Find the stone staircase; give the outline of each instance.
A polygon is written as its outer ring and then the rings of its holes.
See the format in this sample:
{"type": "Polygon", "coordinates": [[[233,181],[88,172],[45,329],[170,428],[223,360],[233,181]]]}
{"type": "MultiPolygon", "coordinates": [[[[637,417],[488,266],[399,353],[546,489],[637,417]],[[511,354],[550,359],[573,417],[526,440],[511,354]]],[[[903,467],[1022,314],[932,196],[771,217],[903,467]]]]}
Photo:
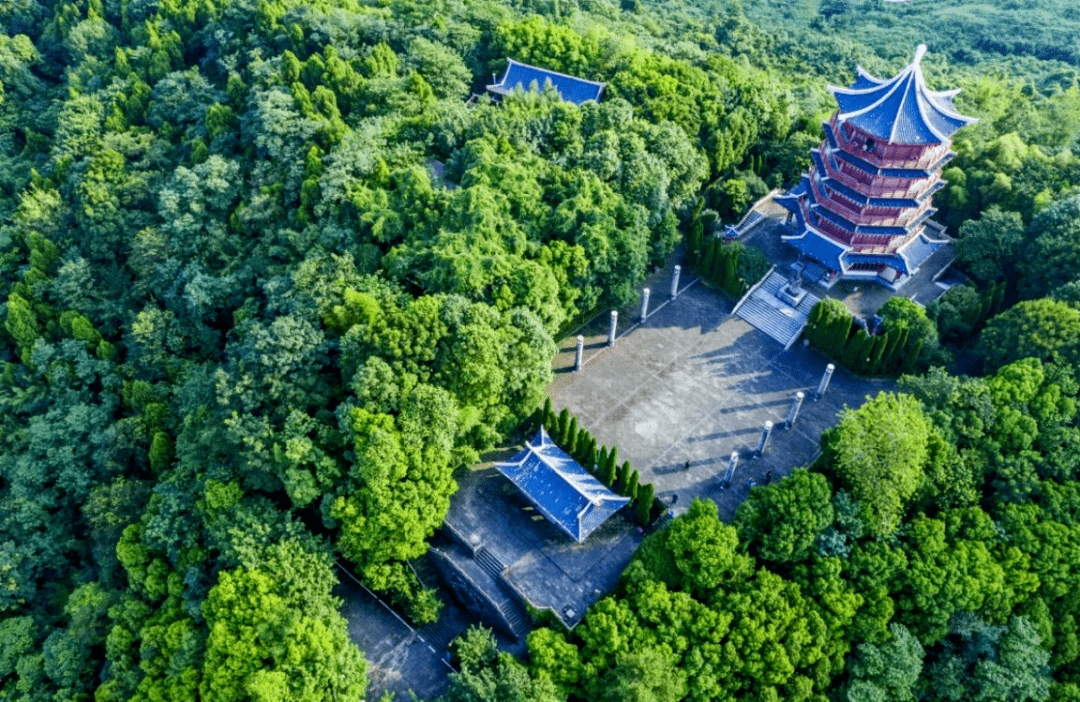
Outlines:
{"type": "Polygon", "coordinates": [[[457,633],[446,620],[446,618],[441,616],[437,621],[420,629],[419,633],[435,650],[441,653],[447,651],[450,644],[457,635],[457,633]]]}
{"type": "Polygon", "coordinates": [[[747,231],[764,218],[764,215],[759,212],[752,210],[739,223],[736,228],[736,229],[740,235],[745,234],[747,231]]]}
{"type": "Polygon", "coordinates": [[[507,567],[484,547],[480,547],[475,553],[474,558],[477,564],[497,581],[501,578],[503,572],[507,567]]]}
{"type": "Polygon", "coordinates": [[[532,627],[532,618],[515,596],[510,596],[504,591],[503,574],[506,569],[505,565],[485,547],[479,547],[474,556],[475,562],[499,584],[498,595],[492,593],[496,605],[508,623],[516,638],[520,639],[529,633],[532,627]]]}
{"type": "Polygon", "coordinates": [[[449,645],[459,632],[454,629],[448,621],[445,597],[436,571],[430,559],[425,555],[409,563],[417,578],[424,587],[434,589],[440,599],[443,599],[444,605],[441,616],[436,622],[426,625],[419,630],[420,635],[437,651],[442,652],[448,650],[449,645]]]}
{"type": "Polygon", "coordinates": [[[766,278],[743,302],[734,313],[787,348],[796,340],[806,323],[810,312],[819,300],[817,296],[807,293],[795,308],[776,295],[789,281],[779,273],[773,270],[766,278]]]}
{"type": "Polygon", "coordinates": [[[531,630],[533,624],[532,619],[522,604],[518,602],[515,598],[509,597],[498,603],[499,608],[514,633],[515,638],[519,640],[523,639],[531,630]]]}

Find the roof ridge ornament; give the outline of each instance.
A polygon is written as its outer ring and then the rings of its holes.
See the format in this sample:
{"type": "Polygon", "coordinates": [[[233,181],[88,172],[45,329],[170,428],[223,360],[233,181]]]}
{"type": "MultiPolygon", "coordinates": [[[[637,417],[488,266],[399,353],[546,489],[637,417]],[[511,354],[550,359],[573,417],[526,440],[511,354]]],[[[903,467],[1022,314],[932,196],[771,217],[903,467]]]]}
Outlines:
{"type": "Polygon", "coordinates": [[[927,50],[927,44],[919,44],[916,50],[915,56],[912,62],[911,66],[919,70],[921,61],[927,50]]]}

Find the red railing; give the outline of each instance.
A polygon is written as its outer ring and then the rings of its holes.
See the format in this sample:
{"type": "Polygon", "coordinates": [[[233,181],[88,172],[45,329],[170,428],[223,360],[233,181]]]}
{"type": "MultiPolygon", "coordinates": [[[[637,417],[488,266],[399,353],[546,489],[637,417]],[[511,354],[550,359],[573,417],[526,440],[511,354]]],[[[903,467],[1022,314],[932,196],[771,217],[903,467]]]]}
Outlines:
{"type": "Polygon", "coordinates": [[[908,199],[914,199],[940,179],[936,174],[929,178],[905,180],[910,184],[905,188],[898,188],[894,185],[887,185],[882,182],[885,176],[877,176],[869,174],[856,167],[843,161],[835,162],[828,154],[823,152],[821,156],[827,172],[829,176],[869,197],[878,197],[908,199]]]}
{"type": "Polygon", "coordinates": [[[811,184],[818,202],[823,206],[856,225],[905,227],[916,218],[929,206],[928,202],[918,208],[907,208],[891,216],[884,213],[892,211],[892,208],[863,208],[850,200],[841,193],[834,190],[828,197],[822,191],[816,178],[811,178],[811,184]]]}
{"type": "Polygon", "coordinates": [[[851,126],[854,136],[849,136],[844,127],[839,125],[834,114],[831,123],[834,133],[838,135],[838,142],[853,145],[852,154],[879,168],[895,168],[922,169],[934,164],[947,153],[951,142],[947,141],[940,145],[894,145],[875,139],[875,147],[873,151],[868,151],[860,145],[867,138],[874,138],[864,132],[851,126]]]}

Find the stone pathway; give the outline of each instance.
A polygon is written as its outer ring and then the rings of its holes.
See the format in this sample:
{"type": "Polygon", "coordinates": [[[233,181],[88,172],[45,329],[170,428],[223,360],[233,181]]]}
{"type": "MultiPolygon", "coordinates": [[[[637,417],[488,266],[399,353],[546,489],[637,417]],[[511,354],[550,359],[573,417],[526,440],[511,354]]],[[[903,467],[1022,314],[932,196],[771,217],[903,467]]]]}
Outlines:
{"type": "Polygon", "coordinates": [[[749,491],[748,479],[762,481],[769,470],[775,480],[812,461],[818,450],[818,439],[844,406],[859,406],[866,396],[896,387],[893,381],[859,379],[838,368],[821,402],[810,401],[827,362],[822,355],[798,345],[787,351],[771,338],[730,313],[734,303],[691,278],[675,300],[668,300],[670,274],[662,270],[653,286],[664,293],[652,296],[652,312],[645,323],[621,334],[613,347],[607,347],[604,315],[587,328],[585,363],[580,372],[573,372],[575,337],[565,339],[555,360],[556,378],[547,390],[557,411],[567,406],[602,444],[618,446],[620,460],[629,459],[641,475],[641,483],[653,482],[661,499],[672,501],[675,514],[683,512],[695,496],[714,499],[726,520],[749,491]],[[809,395],[793,428],[785,431],[782,425],[797,390],[809,395]],[[776,424],[762,458],[751,459],[766,419],[776,424]],[[739,463],[731,489],[721,486],[731,452],[739,453],[739,463]]]}

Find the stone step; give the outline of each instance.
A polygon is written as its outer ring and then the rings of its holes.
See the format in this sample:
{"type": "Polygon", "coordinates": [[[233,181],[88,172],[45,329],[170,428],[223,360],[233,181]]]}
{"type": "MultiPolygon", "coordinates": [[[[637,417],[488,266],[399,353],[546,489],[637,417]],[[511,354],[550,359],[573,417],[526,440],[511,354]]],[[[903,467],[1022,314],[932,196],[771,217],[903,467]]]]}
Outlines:
{"type": "Polygon", "coordinates": [[[499,580],[506,566],[502,563],[489,551],[484,546],[476,551],[474,558],[477,564],[495,579],[499,580]]]}
{"type": "Polygon", "coordinates": [[[533,622],[530,616],[521,604],[514,600],[508,599],[499,605],[502,613],[508,622],[516,638],[520,640],[524,637],[531,631],[533,622]]]}
{"type": "Polygon", "coordinates": [[[737,228],[740,234],[744,233],[752,227],[758,222],[764,218],[764,215],[756,211],[751,211],[739,224],[737,228]]]}
{"type": "Polygon", "coordinates": [[[781,274],[774,271],[768,275],[758,288],[737,310],[738,316],[783,345],[787,346],[796,338],[805,325],[810,311],[820,298],[808,294],[801,300],[798,306],[794,308],[775,296],[789,281],[781,274]]]}
{"type": "Polygon", "coordinates": [[[451,642],[456,636],[454,629],[447,623],[445,616],[441,616],[439,620],[422,628],[420,631],[421,636],[438,652],[444,652],[448,649],[451,642]]]}
{"type": "Polygon", "coordinates": [[[746,321],[778,342],[785,345],[789,342],[792,336],[801,330],[803,322],[785,317],[768,304],[752,296],[739,309],[738,316],[746,321]]]}
{"type": "Polygon", "coordinates": [[[422,585],[428,588],[438,588],[440,584],[437,572],[426,554],[410,562],[413,571],[422,585]]]}

